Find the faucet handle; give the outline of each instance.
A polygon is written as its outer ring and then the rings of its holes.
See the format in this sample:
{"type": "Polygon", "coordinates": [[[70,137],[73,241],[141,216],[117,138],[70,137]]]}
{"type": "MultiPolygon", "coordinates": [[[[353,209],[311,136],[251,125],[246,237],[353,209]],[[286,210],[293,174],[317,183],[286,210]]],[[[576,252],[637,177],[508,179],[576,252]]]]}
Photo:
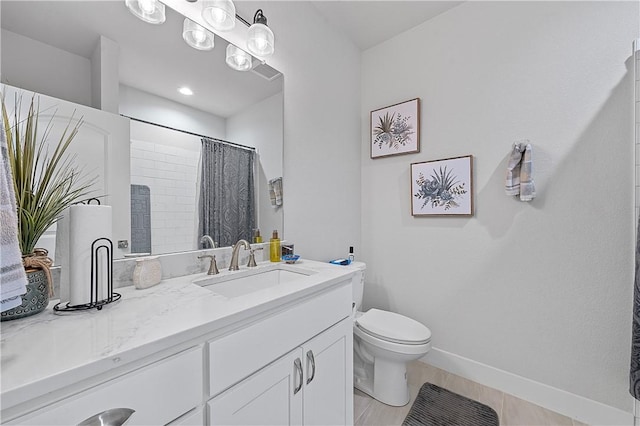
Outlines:
{"type": "Polygon", "coordinates": [[[250,254],[249,261],[247,265],[247,267],[256,267],[257,265],[256,261],[255,260],[255,253],[253,253],[257,250],[263,250],[263,247],[258,247],[260,248],[251,248],[250,250],[250,254]]]}
{"type": "Polygon", "coordinates": [[[211,259],[210,265],[207,274],[210,275],[215,275],[219,273],[219,271],[217,267],[216,259],[215,255],[201,255],[203,256],[198,256],[198,259],[209,258],[211,259]]]}

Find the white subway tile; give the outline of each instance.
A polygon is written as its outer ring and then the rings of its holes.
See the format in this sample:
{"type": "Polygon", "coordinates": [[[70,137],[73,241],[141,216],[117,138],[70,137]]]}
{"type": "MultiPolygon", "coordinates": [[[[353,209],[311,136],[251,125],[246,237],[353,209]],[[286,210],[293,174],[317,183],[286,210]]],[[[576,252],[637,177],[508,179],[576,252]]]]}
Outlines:
{"type": "Polygon", "coordinates": [[[143,141],[139,140],[132,140],[131,143],[131,147],[137,149],[147,151],[155,151],[155,148],[156,144],[152,142],[143,141]]]}

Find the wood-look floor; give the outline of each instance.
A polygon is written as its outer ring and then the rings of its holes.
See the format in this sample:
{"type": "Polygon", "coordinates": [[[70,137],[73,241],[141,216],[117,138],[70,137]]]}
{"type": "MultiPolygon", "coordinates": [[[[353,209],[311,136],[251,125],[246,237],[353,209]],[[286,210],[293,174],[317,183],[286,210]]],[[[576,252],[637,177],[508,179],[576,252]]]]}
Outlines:
{"type": "Polygon", "coordinates": [[[411,400],[405,407],[392,407],[382,403],[357,390],[354,391],[354,422],[356,426],[386,426],[401,425],[409,411],[419,389],[423,383],[428,382],[487,405],[494,409],[498,415],[501,426],[586,426],[577,421],[502,392],[479,384],[428,365],[419,361],[415,361],[408,366],[408,380],[410,388],[411,400]]]}

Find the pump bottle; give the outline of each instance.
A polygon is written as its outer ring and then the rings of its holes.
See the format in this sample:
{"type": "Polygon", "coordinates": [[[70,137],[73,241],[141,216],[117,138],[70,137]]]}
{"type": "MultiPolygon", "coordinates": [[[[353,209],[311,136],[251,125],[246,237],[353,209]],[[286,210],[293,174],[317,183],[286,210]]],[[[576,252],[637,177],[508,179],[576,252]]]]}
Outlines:
{"type": "Polygon", "coordinates": [[[274,230],[272,236],[270,240],[270,262],[281,262],[281,243],[278,234],[277,230],[274,230]]]}

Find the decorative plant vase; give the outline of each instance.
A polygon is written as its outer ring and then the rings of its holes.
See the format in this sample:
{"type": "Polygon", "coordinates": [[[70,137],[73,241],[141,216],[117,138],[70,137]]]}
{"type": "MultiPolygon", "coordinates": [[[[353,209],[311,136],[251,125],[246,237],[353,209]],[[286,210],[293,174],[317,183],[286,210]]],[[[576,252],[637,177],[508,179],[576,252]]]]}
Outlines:
{"type": "Polygon", "coordinates": [[[145,289],[159,283],[162,277],[162,270],[160,261],[157,256],[136,259],[136,264],[133,275],[133,282],[136,289],[145,289]]]}
{"type": "Polygon", "coordinates": [[[28,282],[26,287],[28,291],[22,297],[22,305],[0,313],[0,321],[7,321],[27,317],[44,311],[49,302],[49,291],[46,271],[40,269],[27,271],[28,282]]]}

